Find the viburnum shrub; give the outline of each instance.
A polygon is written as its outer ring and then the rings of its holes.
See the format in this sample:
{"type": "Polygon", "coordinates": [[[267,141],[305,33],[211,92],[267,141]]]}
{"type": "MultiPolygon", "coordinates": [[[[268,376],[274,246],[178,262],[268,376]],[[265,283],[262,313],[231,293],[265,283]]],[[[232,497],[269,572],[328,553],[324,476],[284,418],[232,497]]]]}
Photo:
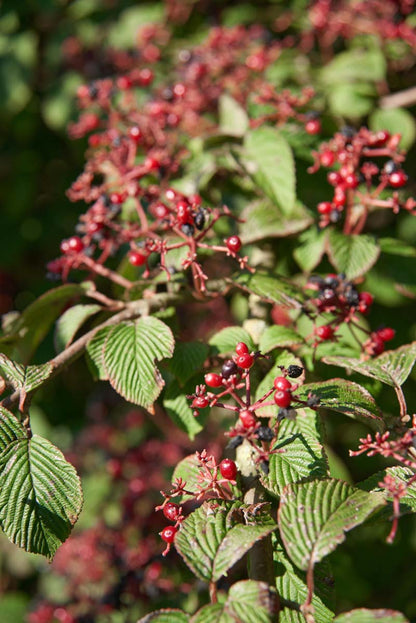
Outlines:
{"type": "MultiPolygon", "coordinates": [[[[359,590],[338,585],[344,600],[334,602],[342,565],[346,533],[363,524],[382,551],[377,569],[389,567],[383,544],[401,541],[401,517],[416,510],[416,417],[408,407],[403,389],[416,359],[414,331],[416,201],[412,195],[412,167],[406,153],[416,134],[412,115],[401,106],[415,103],[404,89],[416,48],[413,2],[313,2],[303,8],[264,3],[267,15],[234,27],[236,13],[218,10],[219,26],[201,26],[200,4],[169,0],[160,21],[139,28],[135,49],[107,49],[100,76],[81,82],[75,94],[79,115],[67,128],[72,139],[86,138],[85,166],[68,191],[69,201],[77,203],[78,222],[56,246],[58,256],[47,263],[47,277],[57,283],[20,313],[4,316],[0,361],[0,526],[12,543],[52,560],[54,572],[65,588],[60,595],[41,595],[28,616],[29,623],[146,622],[317,622],[407,621],[394,603],[364,602],[359,590]],[[50,385],[80,357],[85,355],[91,377],[112,387],[88,398],[86,427],[76,434],[65,455],[33,426],[33,415],[50,385]],[[86,510],[72,536],[84,500],[77,468],[84,480],[86,510]],[[53,332],[55,353],[39,362],[53,332]],[[183,38],[192,23],[200,24],[198,36],[183,38]]],[[[64,43],[65,66],[84,75],[89,54],[81,39],[64,43]]],[[[416,616],[413,601],[406,616],[416,616]]]]}

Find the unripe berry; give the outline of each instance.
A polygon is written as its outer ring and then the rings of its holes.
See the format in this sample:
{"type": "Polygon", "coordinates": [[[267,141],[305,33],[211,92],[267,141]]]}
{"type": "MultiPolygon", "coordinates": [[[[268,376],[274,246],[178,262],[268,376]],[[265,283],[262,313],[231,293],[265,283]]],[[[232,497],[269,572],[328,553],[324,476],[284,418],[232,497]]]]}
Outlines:
{"type": "Polygon", "coordinates": [[[147,170],[150,171],[158,170],[160,168],[160,164],[159,160],[153,157],[148,156],[145,160],[144,165],[147,170]]]}
{"type": "Polygon", "coordinates": [[[225,459],[221,461],[219,466],[222,477],[228,480],[235,480],[237,473],[237,467],[234,461],[230,459],[225,459]]]}
{"type": "Polygon", "coordinates": [[[384,342],[392,340],[395,336],[395,331],[394,329],[389,327],[384,327],[386,328],[379,329],[377,332],[378,337],[384,342]]]}
{"type": "Polygon", "coordinates": [[[305,124],[305,130],[308,134],[313,135],[319,134],[321,130],[321,123],[319,119],[309,119],[305,124]]]}
{"type": "Polygon", "coordinates": [[[292,396],[290,392],[286,390],[282,390],[278,389],[274,394],[274,401],[276,405],[282,408],[288,408],[290,405],[292,401],[292,396]]]}
{"type": "Polygon", "coordinates": [[[290,390],[292,386],[289,380],[282,376],[281,376],[274,378],[274,383],[273,383],[275,388],[281,390],[290,390]]]}
{"type": "Polygon", "coordinates": [[[399,188],[405,185],[408,179],[406,174],[402,169],[398,169],[400,170],[395,171],[389,175],[388,179],[389,185],[393,187],[394,188],[399,188]]]}
{"type": "Polygon", "coordinates": [[[240,355],[239,355],[236,360],[236,364],[240,367],[244,369],[248,369],[252,366],[254,361],[254,357],[248,353],[240,355]]]}
{"type": "Polygon", "coordinates": [[[314,333],[315,331],[315,335],[323,341],[329,340],[333,337],[334,333],[334,328],[330,325],[321,325],[323,326],[316,327],[314,333]]]}
{"type": "Polygon", "coordinates": [[[162,539],[167,543],[171,544],[174,542],[174,538],[177,531],[177,530],[178,529],[173,526],[167,526],[159,533],[162,539]]]}
{"type": "Polygon", "coordinates": [[[179,506],[176,504],[172,502],[167,502],[163,508],[163,513],[166,518],[171,521],[176,521],[179,515],[179,506]]]}
{"type": "Polygon", "coordinates": [[[248,429],[254,427],[257,422],[257,420],[253,414],[253,413],[246,409],[244,409],[239,412],[239,417],[240,421],[244,428],[248,429]]]}
{"type": "Polygon", "coordinates": [[[337,186],[335,189],[334,195],[333,202],[336,206],[342,206],[345,204],[346,200],[346,195],[345,191],[341,186],[337,186]]]}
{"type": "Polygon", "coordinates": [[[320,154],[320,162],[322,166],[327,167],[328,167],[332,166],[335,161],[335,153],[329,150],[326,150],[320,154]]]}
{"type": "Polygon", "coordinates": [[[239,251],[242,245],[241,239],[237,236],[233,236],[229,237],[226,241],[226,245],[229,251],[236,253],[239,251]]]}
{"type": "Polygon", "coordinates": [[[61,251],[64,253],[79,253],[83,251],[84,245],[81,239],[77,236],[73,236],[68,239],[63,241],[61,244],[61,251]]]}
{"type": "Polygon", "coordinates": [[[130,251],[129,254],[129,262],[134,266],[141,266],[145,264],[147,259],[147,255],[137,251],[130,251]]]}
{"type": "Polygon", "coordinates": [[[191,220],[191,209],[187,202],[186,202],[182,200],[176,204],[176,213],[177,219],[180,225],[182,225],[190,222],[191,220]]]}
{"type": "Polygon", "coordinates": [[[353,189],[357,187],[359,183],[358,177],[353,173],[350,173],[344,177],[344,184],[346,188],[348,188],[353,189]]]}
{"type": "Polygon", "coordinates": [[[192,403],[192,407],[196,408],[197,409],[202,408],[200,409],[205,408],[207,407],[209,403],[209,399],[205,396],[199,396],[195,397],[192,403]]]}
{"type": "Polygon", "coordinates": [[[212,387],[220,387],[223,383],[222,377],[218,374],[214,373],[207,373],[204,378],[207,386],[212,387]]]}
{"type": "Polygon", "coordinates": [[[328,173],[327,178],[328,182],[333,186],[337,186],[342,180],[342,178],[340,174],[336,171],[332,171],[328,173]]]}
{"type": "Polygon", "coordinates": [[[139,143],[142,138],[142,133],[139,127],[137,126],[133,126],[135,127],[130,128],[129,132],[129,136],[134,142],[139,143]]]}
{"type": "Polygon", "coordinates": [[[317,209],[319,213],[324,215],[326,214],[330,214],[333,208],[332,204],[333,203],[325,201],[327,202],[322,202],[318,204],[317,209]]]}
{"type": "Polygon", "coordinates": [[[250,353],[249,352],[248,346],[244,342],[240,342],[238,343],[237,344],[235,350],[238,355],[242,355],[250,353]]]}

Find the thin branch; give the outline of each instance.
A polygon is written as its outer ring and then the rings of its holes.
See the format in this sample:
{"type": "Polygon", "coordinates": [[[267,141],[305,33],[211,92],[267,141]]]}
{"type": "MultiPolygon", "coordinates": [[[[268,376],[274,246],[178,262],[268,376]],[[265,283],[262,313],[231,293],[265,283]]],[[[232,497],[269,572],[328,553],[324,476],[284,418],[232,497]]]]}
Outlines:
{"type": "Polygon", "coordinates": [[[411,106],[416,104],[416,87],[410,87],[410,88],[394,93],[381,97],[379,101],[380,108],[386,109],[390,109],[405,106],[411,106]]]}

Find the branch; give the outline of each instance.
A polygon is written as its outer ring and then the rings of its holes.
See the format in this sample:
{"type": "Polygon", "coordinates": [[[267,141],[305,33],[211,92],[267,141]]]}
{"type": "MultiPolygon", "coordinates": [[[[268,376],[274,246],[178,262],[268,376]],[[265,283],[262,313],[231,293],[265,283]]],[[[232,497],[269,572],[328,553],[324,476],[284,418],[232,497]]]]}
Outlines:
{"type": "Polygon", "coordinates": [[[410,88],[391,94],[381,97],[379,101],[380,108],[385,109],[390,109],[405,106],[411,106],[416,104],[416,87],[410,87],[410,88]]]}

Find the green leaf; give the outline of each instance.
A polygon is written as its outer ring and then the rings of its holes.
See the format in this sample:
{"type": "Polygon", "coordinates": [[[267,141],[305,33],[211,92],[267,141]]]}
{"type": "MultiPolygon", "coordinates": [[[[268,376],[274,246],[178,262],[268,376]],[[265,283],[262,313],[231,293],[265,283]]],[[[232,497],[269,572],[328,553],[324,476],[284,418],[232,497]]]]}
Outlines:
{"type": "Polygon", "coordinates": [[[23,425],[18,425],[11,414],[7,422],[7,412],[1,410],[0,426],[2,443],[9,434],[9,442],[0,455],[0,526],[12,542],[30,552],[41,554],[51,559],[58,548],[67,538],[80,513],[82,505],[82,493],[80,481],[74,468],[65,459],[62,453],[47,440],[36,435],[28,439],[23,425]]]}
{"type": "Polygon", "coordinates": [[[269,302],[282,304],[294,308],[300,308],[305,298],[303,291],[282,277],[277,277],[259,272],[252,274],[243,273],[237,276],[233,282],[240,286],[245,290],[257,295],[264,300],[269,302]]]}
{"type": "Polygon", "coordinates": [[[312,271],[320,262],[325,252],[325,249],[328,232],[325,230],[320,231],[315,227],[311,227],[300,235],[299,242],[294,250],[293,255],[300,268],[307,272],[312,271]]]}
{"type": "MultiPolygon", "coordinates": [[[[274,533],[271,538],[275,541],[273,545],[273,552],[275,563],[276,587],[282,601],[288,602],[292,605],[300,607],[306,600],[308,593],[306,574],[296,568],[289,559],[281,544],[274,533]]],[[[327,560],[316,565],[315,574],[315,587],[312,602],[316,619],[320,623],[331,623],[335,615],[330,608],[334,608],[333,585],[333,581],[327,560]]],[[[299,610],[291,608],[283,602],[279,617],[279,623],[305,623],[305,619],[299,610]]]]}
{"type": "Polygon", "coordinates": [[[292,213],[288,216],[284,215],[279,207],[266,199],[249,204],[240,216],[245,221],[241,224],[239,232],[244,244],[255,242],[262,240],[269,237],[276,238],[283,238],[289,235],[295,234],[304,230],[313,222],[313,218],[301,203],[296,202],[292,213]]]}
{"type": "Polygon", "coordinates": [[[377,493],[369,493],[353,487],[342,481],[331,479],[323,479],[299,484],[289,485],[282,494],[278,515],[278,522],[285,547],[292,561],[301,569],[306,570],[312,567],[335,549],[345,538],[345,533],[364,522],[372,513],[382,507],[385,503],[384,495],[377,493]]]}
{"type": "Polygon", "coordinates": [[[51,290],[41,296],[26,308],[22,314],[13,322],[8,331],[8,335],[0,339],[0,349],[13,359],[24,363],[31,359],[33,354],[48,332],[53,323],[71,299],[84,294],[90,284],[67,284],[51,290]]]}
{"type": "Polygon", "coordinates": [[[323,359],[325,363],[339,366],[378,380],[393,387],[400,386],[406,381],[413,367],[416,360],[416,341],[393,350],[385,352],[372,360],[364,361],[355,358],[330,356],[323,359]]]}
{"type": "Polygon", "coordinates": [[[406,492],[400,499],[400,505],[404,507],[412,512],[416,512],[416,483],[414,482],[408,484],[408,481],[416,475],[411,469],[399,466],[393,466],[376,473],[357,485],[360,488],[368,492],[379,492],[384,491],[387,500],[392,501],[392,495],[379,485],[386,475],[393,477],[397,483],[406,485],[406,492]]]}
{"type": "Polygon", "coordinates": [[[198,478],[200,472],[199,465],[200,465],[195,453],[189,455],[180,461],[175,468],[172,477],[172,483],[179,479],[181,479],[186,482],[186,489],[192,493],[192,495],[184,495],[180,497],[179,504],[193,498],[195,494],[199,491],[198,486],[199,481],[198,478]]]}
{"type": "Polygon", "coordinates": [[[397,611],[389,609],[376,609],[372,610],[364,608],[359,608],[340,614],[334,619],[334,623],[409,623],[409,620],[401,613],[397,611]]]}
{"type": "Polygon", "coordinates": [[[100,380],[109,380],[104,365],[104,348],[107,337],[112,327],[105,327],[97,331],[92,339],[87,343],[86,349],[88,356],[88,362],[94,376],[100,380]]]}
{"type": "Polygon", "coordinates": [[[369,118],[369,126],[372,131],[385,130],[392,134],[401,134],[400,148],[408,150],[414,142],[416,137],[416,125],[413,115],[403,108],[396,108],[392,109],[379,109],[374,111],[369,118]]]}
{"type": "Polygon", "coordinates": [[[193,411],[190,405],[190,401],[187,399],[183,389],[178,386],[176,380],[168,385],[164,395],[163,404],[169,416],[178,427],[186,432],[192,440],[203,428],[196,417],[193,415],[193,411]]]}
{"type": "Polygon", "coordinates": [[[189,623],[189,615],[180,610],[174,609],[162,609],[148,614],[138,620],[137,623],[189,623]]]}
{"type": "Polygon", "coordinates": [[[54,340],[56,352],[60,352],[66,348],[72,341],[78,331],[86,320],[101,310],[102,310],[102,307],[96,304],[79,304],[71,307],[58,319],[56,326],[54,340]]]}
{"type": "Polygon", "coordinates": [[[244,135],[249,126],[249,120],[246,112],[242,106],[233,98],[224,92],[219,99],[219,122],[220,130],[225,134],[239,137],[244,135]]]}
{"type": "Polygon", "coordinates": [[[53,367],[51,363],[47,363],[39,365],[34,365],[24,366],[13,361],[4,355],[0,353],[0,374],[14,390],[19,390],[22,394],[26,394],[38,387],[49,378],[53,371],[53,367]]]}
{"type": "Polygon", "coordinates": [[[10,446],[17,439],[21,438],[26,439],[26,432],[18,418],[12,413],[3,407],[0,406],[0,454],[10,446]]]}
{"type": "Polygon", "coordinates": [[[400,257],[416,258],[416,248],[406,243],[402,240],[387,237],[379,239],[379,244],[382,252],[391,255],[396,255],[400,257]]]}
{"type": "Polygon", "coordinates": [[[347,235],[332,229],[329,233],[327,249],[328,256],[332,264],[338,272],[342,272],[346,274],[347,279],[354,279],[363,275],[375,264],[380,253],[380,249],[378,245],[371,236],[363,235],[347,235]]]}
{"type": "Polygon", "coordinates": [[[190,623],[235,623],[239,622],[250,623],[271,623],[276,620],[277,610],[277,602],[275,594],[267,583],[250,580],[244,580],[236,583],[232,585],[227,596],[225,603],[211,604],[203,607],[191,618],[190,623]]]}
{"type": "Polygon", "coordinates": [[[278,347],[280,348],[289,347],[294,345],[303,343],[303,338],[295,331],[291,328],[279,325],[274,325],[266,329],[261,336],[259,345],[259,349],[262,353],[266,353],[278,347]]]}
{"type": "Polygon", "coordinates": [[[337,115],[345,117],[349,119],[358,119],[368,114],[373,109],[374,101],[377,96],[377,92],[374,86],[366,82],[347,84],[334,84],[330,89],[328,93],[328,101],[330,110],[333,115],[337,115]]]}
{"type": "Polygon", "coordinates": [[[208,355],[209,349],[207,345],[201,342],[177,342],[175,348],[173,356],[169,363],[169,369],[179,382],[183,386],[195,373],[201,369],[208,355]]]}
{"type": "Polygon", "coordinates": [[[153,317],[144,317],[131,322],[124,322],[111,328],[106,337],[103,356],[104,366],[108,379],[115,390],[127,400],[133,403],[150,409],[165,384],[155,364],[156,361],[172,356],[174,347],[174,340],[171,330],[161,321],[153,317]]]}
{"type": "Polygon", "coordinates": [[[202,580],[211,581],[218,581],[243,555],[249,551],[255,542],[272,532],[277,526],[265,509],[268,505],[264,506],[263,513],[249,514],[250,506],[241,504],[240,502],[221,504],[216,500],[205,503],[186,518],[175,538],[175,547],[191,570],[202,580]],[[248,516],[251,526],[243,523],[248,516]],[[265,521],[264,513],[269,518],[265,521]]]}
{"type": "Polygon", "coordinates": [[[318,440],[318,430],[315,436],[302,431],[302,424],[301,420],[308,416],[298,413],[296,421],[283,420],[279,429],[279,439],[273,446],[272,450],[279,450],[279,452],[270,456],[269,465],[269,474],[261,476],[261,482],[266,489],[277,496],[281,495],[286,485],[303,481],[307,479],[324,477],[328,475],[328,465],[322,445],[318,440]]]}
{"type": "Polygon", "coordinates": [[[380,411],[375,401],[369,392],[364,388],[358,384],[344,379],[336,378],[328,381],[305,384],[298,388],[295,393],[301,400],[306,400],[309,393],[312,393],[320,398],[320,407],[340,412],[346,415],[364,423],[379,431],[384,431],[386,427],[384,422],[380,415],[380,411]]]}
{"type": "Polygon", "coordinates": [[[295,208],[296,190],[295,166],[292,151],[287,142],[282,136],[277,129],[269,127],[262,127],[247,132],[245,139],[246,154],[253,164],[253,177],[260,188],[271,200],[279,206],[284,214],[291,215],[295,208]]]}
{"type": "Polygon", "coordinates": [[[215,354],[235,353],[235,348],[238,342],[245,342],[247,345],[250,351],[254,350],[254,343],[249,333],[244,329],[238,326],[234,326],[230,327],[227,327],[221,330],[212,336],[208,342],[215,354]]]}
{"type": "Polygon", "coordinates": [[[343,52],[337,54],[332,61],[326,64],[321,71],[321,80],[325,83],[331,86],[338,83],[343,84],[349,82],[366,82],[370,81],[377,82],[384,80],[386,72],[386,62],[383,53],[378,47],[375,46],[370,49],[359,47],[343,52]]]}

